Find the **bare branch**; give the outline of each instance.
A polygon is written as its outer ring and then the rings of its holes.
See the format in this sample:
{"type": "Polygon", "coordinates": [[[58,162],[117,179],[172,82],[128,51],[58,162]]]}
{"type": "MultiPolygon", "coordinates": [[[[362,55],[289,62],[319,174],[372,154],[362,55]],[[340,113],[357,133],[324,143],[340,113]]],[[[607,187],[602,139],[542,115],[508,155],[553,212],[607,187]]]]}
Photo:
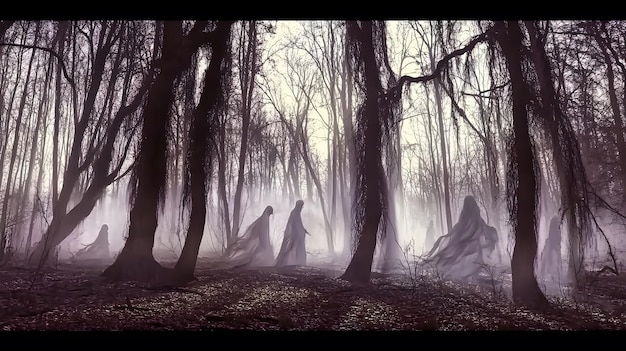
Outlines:
{"type": "Polygon", "coordinates": [[[128,167],[128,169],[120,176],[116,178],[115,177],[121,169],[125,160],[134,136],[138,128],[139,124],[142,120],[138,120],[133,127],[130,136],[129,136],[121,156],[118,164],[114,170],[107,176],[107,184],[111,184],[111,183],[116,181],[121,178],[132,169],[137,161],[137,159],[134,160],[132,165],[128,167]]]}
{"type": "Polygon", "coordinates": [[[49,53],[53,56],[57,58],[62,68],[64,76],[72,88],[75,91],[75,85],[74,81],[70,77],[68,73],[65,65],[61,56],[56,52],[52,49],[35,45],[22,44],[8,43],[0,43],[0,46],[19,47],[33,49],[41,50],[45,51],[49,53]]]}
{"type": "Polygon", "coordinates": [[[498,96],[494,96],[490,95],[491,96],[486,96],[483,94],[490,92],[501,89],[505,87],[510,84],[510,80],[505,83],[486,90],[480,91],[477,93],[473,93],[461,92],[462,95],[489,99],[498,99],[498,96]]]}
{"type": "Polygon", "coordinates": [[[477,44],[486,41],[493,32],[494,31],[493,27],[470,40],[468,44],[464,47],[453,51],[442,58],[437,64],[434,71],[428,75],[417,77],[407,76],[407,75],[400,77],[396,86],[390,89],[387,93],[387,95],[394,95],[399,89],[400,91],[405,83],[422,83],[427,82],[436,78],[439,78],[442,72],[447,65],[449,61],[456,57],[471,51],[477,44]]]}

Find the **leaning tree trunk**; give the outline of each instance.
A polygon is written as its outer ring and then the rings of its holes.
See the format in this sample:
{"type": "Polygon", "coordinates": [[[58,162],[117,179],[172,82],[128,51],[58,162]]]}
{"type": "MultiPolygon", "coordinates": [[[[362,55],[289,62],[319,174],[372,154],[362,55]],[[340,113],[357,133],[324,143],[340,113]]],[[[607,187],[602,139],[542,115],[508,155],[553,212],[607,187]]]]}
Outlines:
{"type": "Polygon", "coordinates": [[[511,80],[513,107],[513,136],[508,174],[508,183],[509,196],[512,195],[510,212],[515,234],[515,244],[511,263],[512,273],[512,292],[514,301],[530,306],[539,306],[547,304],[547,300],[540,289],[537,282],[534,269],[534,264],[537,252],[536,217],[537,196],[536,165],[531,136],[530,137],[527,109],[529,98],[529,90],[523,75],[522,66],[522,33],[518,23],[512,21],[504,23],[497,23],[498,42],[504,54],[511,80]]]}
{"type": "Polygon", "coordinates": [[[214,137],[218,111],[220,107],[220,94],[223,89],[223,79],[229,79],[222,76],[222,63],[227,59],[230,30],[233,22],[229,21],[219,22],[215,32],[220,37],[213,43],[211,59],[205,78],[205,83],[199,104],[193,116],[192,128],[190,132],[189,170],[190,174],[191,199],[192,205],[187,236],[179,259],[174,269],[185,278],[192,279],[196,264],[204,229],[206,214],[206,201],[207,195],[206,180],[210,177],[213,155],[215,149],[211,141],[214,137]]]}
{"type": "MultiPolygon", "coordinates": [[[[83,157],[83,142],[86,136],[91,119],[92,113],[96,105],[96,99],[102,80],[107,58],[116,40],[117,25],[113,25],[108,32],[103,31],[100,35],[99,45],[95,53],[90,73],[91,81],[82,107],[82,111],[79,118],[74,118],[75,124],[73,137],[70,136],[69,127],[66,127],[67,133],[67,145],[71,145],[71,151],[65,150],[65,155],[69,155],[66,163],[61,190],[57,198],[53,191],[53,217],[42,239],[28,258],[29,265],[41,265],[47,263],[52,249],[62,242],[62,235],[57,231],[61,228],[66,228],[67,207],[73,201],[76,187],[81,175],[93,159],[93,151],[89,145],[90,152],[83,157]]],[[[56,159],[54,155],[54,148],[57,144],[58,128],[54,130],[53,139],[53,183],[55,183],[54,176],[56,159]]],[[[55,119],[55,129],[58,124],[55,119]]],[[[78,116],[76,109],[74,115],[78,116]]]]}
{"type": "MultiPolygon", "coordinates": [[[[122,153],[123,157],[113,169],[109,172],[115,147],[116,138],[125,119],[138,109],[152,81],[153,72],[151,69],[132,101],[119,109],[107,128],[105,133],[106,140],[94,162],[84,160],[85,164],[91,163],[93,172],[85,191],[81,191],[80,200],[66,213],[66,209],[69,199],[65,194],[74,192],[66,188],[69,184],[78,182],[78,176],[85,166],[78,167],[75,159],[80,152],[74,145],[71,158],[74,172],[66,177],[57,204],[63,204],[63,208],[58,207],[48,228],[42,239],[34,248],[28,259],[30,264],[45,264],[49,256],[49,252],[64,241],[91,213],[96,204],[101,198],[106,188],[117,178],[129,149],[133,136],[129,136],[122,153]]],[[[128,90],[124,89],[122,93],[122,103],[125,103],[128,90]]],[[[127,74],[124,81],[126,83],[130,81],[131,75],[127,74]]],[[[81,139],[75,139],[74,143],[82,143],[81,139]]],[[[96,156],[91,151],[91,160],[96,156]]],[[[81,119],[87,119],[89,115],[85,115],[81,119]]]]}

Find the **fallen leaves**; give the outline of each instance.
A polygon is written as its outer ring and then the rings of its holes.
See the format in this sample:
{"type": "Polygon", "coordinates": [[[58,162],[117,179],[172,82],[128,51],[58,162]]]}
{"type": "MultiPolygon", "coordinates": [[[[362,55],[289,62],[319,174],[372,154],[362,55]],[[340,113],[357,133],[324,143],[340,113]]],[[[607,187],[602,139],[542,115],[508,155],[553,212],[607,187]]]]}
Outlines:
{"type": "Polygon", "coordinates": [[[33,272],[21,269],[0,269],[0,330],[178,330],[182,329],[321,330],[547,330],[621,329],[626,325],[623,302],[613,297],[620,294],[609,289],[624,289],[626,284],[611,277],[610,284],[600,286],[594,296],[596,304],[551,298],[555,308],[540,313],[515,306],[506,299],[489,293],[489,289],[430,279],[411,280],[402,275],[376,276],[369,285],[354,286],[336,278],[340,271],[310,267],[292,267],[285,269],[234,270],[198,266],[197,280],[184,287],[156,287],[141,283],[109,283],[100,278],[98,270],[67,266],[59,270],[42,272],[33,285],[33,272]]]}

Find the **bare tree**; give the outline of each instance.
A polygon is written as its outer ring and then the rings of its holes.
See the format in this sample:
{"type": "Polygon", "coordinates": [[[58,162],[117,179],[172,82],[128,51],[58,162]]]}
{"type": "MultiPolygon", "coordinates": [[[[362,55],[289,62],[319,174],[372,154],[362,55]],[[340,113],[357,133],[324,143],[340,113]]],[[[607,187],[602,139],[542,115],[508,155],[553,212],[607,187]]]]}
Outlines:
{"type": "MultiPolygon", "coordinates": [[[[6,232],[7,218],[9,215],[10,208],[9,203],[10,193],[14,184],[14,180],[13,178],[19,142],[19,136],[22,129],[26,99],[29,93],[28,87],[31,76],[35,54],[34,50],[31,50],[31,55],[30,57],[23,89],[18,108],[18,112],[15,123],[13,140],[13,144],[11,152],[6,185],[2,205],[2,212],[0,216],[0,260],[2,260],[9,237],[6,232]]],[[[35,28],[34,41],[36,42],[39,35],[40,27],[39,21],[35,28]]]]}
{"type": "Polygon", "coordinates": [[[181,255],[175,268],[183,277],[193,277],[197,258],[204,231],[206,212],[207,184],[206,180],[211,176],[212,162],[216,148],[215,136],[218,114],[223,107],[225,99],[223,95],[228,93],[230,57],[230,32],[233,21],[219,21],[213,32],[215,36],[211,43],[212,50],[211,59],[204,78],[204,85],[200,101],[193,115],[192,127],[190,131],[190,146],[187,154],[188,160],[188,178],[185,196],[191,196],[191,210],[188,231],[181,255]]]}
{"type": "MultiPolygon", "coordinates": [[[[87,130],[91,123],[91,119],[107,56],[113,45],[119,38],[124,30],[131,30],[129,27],[113,24],[109,31],[103,30],[99,32],[100,37],[93,66],[91,70],[91,75],[98,75],[91,82],[81,115],[76,121],[74,136],[64,175],[62,188],[53,211],[53,218],[42,239],[35,248],[29,258],[30,264],[39,264],[47,261],[49,252],[66,238],[91,212],[106,187],[115,181],[120,173],[125,174],[121,171],[136,127],[131,128],[128,139],[122,149],[122,154],[116,165],[109,171],[118,134],[124,121],[138,109],[152,81],[152,71],[150,70],[133,99],[126,105],[122,105],[98,140],[95,133],[91,134],[86,144],[88,151],[83,155],[83,145],[87,130]],[[93,170],[93,176],[89,185],[81,196],[68,212],[67,208],[79,183],[80,177],[91,166],[93,170]]],[[[124,78],[126,88],[122,92],[122,104],[126,104],[129,93],[128,83],[132,77],[128,71],[124,78]]],[[[100,126],[104,124],[104,116],[101,114],[96,125],[100,126]]],[[[134,65],[130,58],[129,69],[134,65]]],[[[123,51],[121,49],[117,57],[121,57],[123,51]]],[[[132,46],[127,50],[134,50],[132,46]]],[[[131,57],[133,52],[128,52],[131,57]]]]}
{"type": "Polygon", "coordinates": [[[237,238],[239,231],[241,212],[241,203],[248,142],[248,137],[252,105],[255,78],[258,70],[257,64],[258,50],[257,25],[256,21],[250,21],[241,26],[239,61],[239,82],[241,90],[241,108],[240,112],[242,119],[242,124],[241,141],[239,155],[237,184],[234,196],[232,228],[231,235],[228,239],[228,246],[237,238]]]}

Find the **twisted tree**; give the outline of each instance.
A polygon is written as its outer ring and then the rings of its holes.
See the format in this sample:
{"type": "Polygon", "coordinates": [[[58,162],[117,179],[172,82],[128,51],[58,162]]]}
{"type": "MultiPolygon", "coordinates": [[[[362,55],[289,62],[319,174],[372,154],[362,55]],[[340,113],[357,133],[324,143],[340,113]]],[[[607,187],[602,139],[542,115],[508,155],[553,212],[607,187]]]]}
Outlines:
{"type": "Polygon", "coordinates": [[[399,105],[399,94],[385,94],[384,79],[391,84],[395,83],[393,75],[383,61],[386,54],[386,27],[383,21],[347,21],[346,26],[346,39],[350,44],[350,49],[355,85],[362,101],[357,113],[355,137],[356,161],[356,174],[353,203],[353,234],[358,242],[353,257],[341,278],[353,282],[366,283],[370,280],[372,262],[378,236],[383,237],[386,233],[388,217],[388,189],[382,157],[382,151],[390,139],[390,126],[399,105]],[[385,76],[381,77],[381,70],[385,76]]]}
{"type": "Polygon", "coordinates": [[[163,204],[167,177],[167,152],[170,133],[169,112],[174,99],[174,81],[189,67],[193,56],[201,46],[214,40],[215,32],[204,32],[208,21],[197,21],[186,35],[182,21],[163,21],[163,36],[160,59],[158,63],[160,71],[149,91],[143,115],[142,135],[139,152],[134,174],[134,201],[130,215],[130,221],[128,237],[124,247],[113,264],[103,272],[103,276],[113,280],[170,281],[178,278],[156,261],[152,252],[158,220],[159,207],[163,204]]]}
{"type": "Polygon", "coordinates": [[[229,91],[230,71],[230,33],[233,21],[219,21],[214,31],[215,37],[211,44],[211,60],[205,74],[204,86],[199,103],[193,115],[192,126],[189,132],[190,144],[187,154],[187,168],[184,194],[185,202],[191,201],[191,210],[187,234],[182,251],[175,268],[183,277],[191,278],[195,269],[198,254],[203,236],[206,216],[207,180],[211,178],[212,165],[216,150],[215,133],[217,129],[218,114],[224,108],[225,96],[229,91]]]}

